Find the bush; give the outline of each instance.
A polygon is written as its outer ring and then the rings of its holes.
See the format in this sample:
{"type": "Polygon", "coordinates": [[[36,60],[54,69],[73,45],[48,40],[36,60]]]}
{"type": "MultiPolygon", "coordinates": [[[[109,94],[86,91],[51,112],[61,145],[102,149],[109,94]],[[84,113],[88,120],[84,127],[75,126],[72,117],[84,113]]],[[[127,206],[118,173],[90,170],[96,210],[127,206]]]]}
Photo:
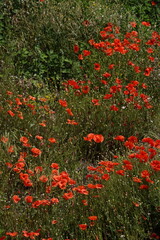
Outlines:
{"type": "Polygon", "coordinates": [[[78,63],[73,54],[73,44],[76,42],[84,47],[88,38],[97,38],[98,26],[104,26],[108,22],[117,22],[123,26],[126,26],[126,20],[133,18],[126,12],[121,5],[116,5],[117,12],[114,11],[115,6],[106,5],[105,1],[98,2],[90,1],[69,1],[71,0],[56,2],[58,1],[45,1],[41,2],[37,1],[20,1],[4,0],[2,4],[1,13],[3,26],[2,31],[3,44],[2,50],[3,60],[2,69],[3,75],[7,74],[6,79],[12,75],[22,79],[26,78],[31,79],[33,78],[38,80],[42,78],[51,88],[53,87],[62,80],[72,78],[80,74],[77,67],[78,63]],[[8,65],[11,69],[7,73],[8,65]]]}

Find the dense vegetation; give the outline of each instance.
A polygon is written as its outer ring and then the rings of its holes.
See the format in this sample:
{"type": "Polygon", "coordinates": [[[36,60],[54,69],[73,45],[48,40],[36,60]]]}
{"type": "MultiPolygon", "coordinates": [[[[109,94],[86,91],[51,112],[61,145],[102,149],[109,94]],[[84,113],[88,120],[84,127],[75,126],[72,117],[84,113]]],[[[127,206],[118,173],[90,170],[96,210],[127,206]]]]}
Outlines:
{"type": "Polygon", "coordinates": [[[1,55],[0,64],[0,79],[1,83],[0,96],[0,240],[8,239],[73,240],[139,240],[160,239],[160,183],[159,179],[160,167],[160,116],[159,112],[160,66],[159,57],[160,37],[159,33],[160,15],[159,1],[147,1],[124,0],[111,1],[61,0],[57,1],[51,0],[2,0],[0,4],[0,51],[1,55]]]}

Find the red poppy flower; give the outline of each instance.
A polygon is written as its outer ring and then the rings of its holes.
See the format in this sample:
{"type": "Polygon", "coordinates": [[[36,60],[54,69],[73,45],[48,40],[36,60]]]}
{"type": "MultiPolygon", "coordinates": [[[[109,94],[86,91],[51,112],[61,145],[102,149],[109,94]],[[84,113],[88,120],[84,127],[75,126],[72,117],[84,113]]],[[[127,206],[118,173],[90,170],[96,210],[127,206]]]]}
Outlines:
{"type": "Polygon", "coordinates": [[[116,64],[111,64],[108,66],[109,69],[113,69],[115,65],[116,64]]]}
{"type": "Polygon", "coordinates": [[[23,236],[27,237],[28,239],[28,237],[32,239],[35,239],[35,236],[39,236],[41,234],[39,232],[35,232],[21,231],[23,232],[23,236]]]}
{"type": "Polygon", "coordinates": [[[143,170],[141,173],[141,177],[144,178],[150,177],[150,174],[148,170],[143,170]]]}
{"type": "Polygon", "coordinates": [[[133,149],[135,145],[134,144],[134,143],[130,141],[127,141],[124,143],[125,147],[126,147],[130,149],[133,149]]]}
{"type": "Polygon", "coordinates": [[[59,169],[59,165],[56,163],[52,163],[51,166],[51,168],[58,169],[59,169]]]}
{"type": "Polygon", "coordinates": [[[87,86],[83,86],[82,88],[82,92],[85,94],[88,94],[90,90],[89,86],[85,85],[87,86]]]}
{"type": "Polygon", "coordinates": [[[81,230],[86,230],[87,228],[87,224],[80,224],[78,225],[81,230]]]}
{"type": "Polygon", "coordinates": [[[14,146],[10,146],[7,150],[9,153],[13,153],[14,151],[14,146]]]}
{"type": "Polygon", "coordinates": [[[141,23],[141,24],[148,27],[152,25],[148,22],[144,21],[142,22],[141,23]]]}
{"type": "Polygon", "coordinates": [[[78,125],[77,121],[76,123],[75,120],[73,120],[67,119],[67,124],[74,125],[78,125]]]}
{"type": "Polygon", "coordinates": [[[155,148],[156,148],[160,149],[160,139],[159,139],[155,141],[154,144],[155,148]]]}
{"type": "Polygon", "coordinates": [[[71,86],[75,89],[79,89],[80,87],[77,82],[73,79],[67,81],[67,85],[71,86]]]}
{"type": "Polygon", "coordinates": [[[2,136],[0,140],[4,143],[7,143],[9,139],[10,138],[7,138],[3,136],[2,136]]]}
{"type": "Polygon", "coordinates": [[[117,106],[113,105],[110,107],[111,112],[112,111],[118,111],[119,109],[117,106]]]}
{"type": "Polygon", "coordinates": [[[32,148],[31,151],[34,157],[39,157],[37,156],[41,155],[42,151],[37,148],[32,148]]]}
{"type": "Polygon", "coordinates": [[[44,122],[39,123],[40,126],[46,127],[46,121],[42,121],[44,122]]]}
{"type": "Polygon", "coordinates": [[[153,48],[150,48],[146,49],[147,53],[153,53],[154,52],[153,48]]]}
{"type": "Polygon", "coordinates": [[[17,236],[18,234],[18,232],[7,232],[6,235],[13,237],[17,236]]]}
{"type": "Polygon", "coordinates": [[[151,67],[149,67],[145,69],[144,74],[146,76],[150,76],[151,71],[153,71],[153,68],[151,67]]]}
{"type": "Polygon", "coordinates": [[[24,118],[22,112],[19,112],[17,116],[21,119],[23,120],[24,118]]]}
{"type": "Polygon", "coordinates": [[[118,170],[117,169],[116,174],[123,176],[124,176],[125,171],[123,170],[118,170]]]}
{"type": "Polygon", "coordinates": [[[102,68],[101,67],[99,63],[94,63],[94,69],[98,71],[102,68]]]}
{"type": "Polygon", "coordinates": [[[123,160],[124,166],[123,164],[123,169],[126,170],[132,170],[133,168],[133,166],[131,162],[127,160],[123,160]]]}
{"type": "Polygon", "coordinates": [[[137,177],[133,177],[132,179],[134,182],[141,183],[143,181],[141,179],[137,177]]]}
{"type": "Polygon", "coordinates": [[[114,137],[114,140],[122,141],[122,143],[125,139],[125,137],[121,135],[117,135],[119,136],[114,137]]]}
{"type": "Polygon", "coordinates": [[[87,42],[91,45],[94,45],[95,41],[92,39],[91,39],[87,42]]]}
{"type": "Polygon", "coordinates": [[[128,141],[132,142],[133,143],[137,143],[138,142],[138,138],[134,136],[130,136],[129,138],[128,136],[128,141]]]}
{"type": "Polygon", "coordinates": [[[25,144],[29,142],[27,141],[29,141],[27,137],[23,137],[23,135],[20,139],[20,142],[25,143],[25,144]]]}
{"type": "Polygon", "coordinates": [[[84,140],[88,141],[92,141],[93,139],[96,143],[100,143],[104,141],[104,139],[103,135],[99,134],[95,134],[91,133],[86,136],[88,137],[84,137],[84,140]]]}
{"type": "Polygon", "coordinates": [[[139,207],[141,205],[139,203],[133,202],[131,203],[133,203],[135,207],[139,207]]]}
{"type": "Polygon", "coordinates": [[[43,175],[39,177],[39,180],[44,183],[46,183],[48,181],[48,177],[45,176],[47,175],[43,175]]]}
{"type": "Polygon", "coordinates": [[[71,116],[75,116],[74,115],[71,110],[70,108],[66,108],[66,112],[71,116]]]}
{"type": "Polygon", "coordinates": [[[50,138],[47,140],[51,143],[56,143],[56,139],[54,138],[50,138]]]}
{"type": "Polygon", "coordinates": [[[10,91],[7,91],[6,94],[8,95],[12,95],[14,93],[10,91]]]}
{"type": "Polygon", "coordinates": [[[62,196],[65,200],[68,200],[74,197],[73,193],[71,191],[67,193],[63,193],[65,194],[62,196]]]}
{"type": "Polygon", "coordinates": [[[150,237],[151,238],[156,239],[160,239],[160,235],[155,234],[157,233],[152,233],[150,237]]]}
{"type": "Polygon", "coordinates": [[[44,238],[41,240],[53,240],[53,238],[49,238],[45,239],[44,238]]]}
{"type": "Polygon", "coordinates": [[[43,137],[38,135],[36,135],[35,138],[39,140],[43,140],[43,137]]]}
{"type": "Polygon", "coordinates": [[[34,101],[35,99],[36,101],[36,97],[34,97],[30,95],[29,98],[29,99],[34,101]]]}
{"type": "Polygon", "coordinates": [[[93,139],[94,134],[92,133],[88,134],[86,138],[85,136],[84,139],[86,141],[92,141],[93,139]]]}
{"type": "Polygon", "coordinates": [[[137,23],[135,22],[130,22],[130,24],[134,29],[137,25],[137,23]]]}
{"type": "Polygon", "coordinates": [[[108,181],[110,178],[109,174],[103,174],[102,177],[102,179],[108,181]]]}
{"type": "Polygon", "coordinates": [[[89,205],[88,204],[87,200],[82,200],[83,205],[85,206],[89,205]]]}
{"type": "Polygon", "coordinates": [[[83,50],[83,54],[84,56],[88,56],[92,54],[91,53],[89,50],[83,50]]]}
{"type": "Polygon", "coordinates": [[[53,221],[50,223],[55,224],[59,221],[55,220],[51,220],[53,221]]]}
{"type": "Polygon", "coordinates": [[[154,1],[151,1],[151,5],[154,6],[158,4],[154,1]]]}
{"type": "Polygon", "coordinates": [[[99,100],[100,99],[92,99],[92,103],[96,106],[100,105],[99,100]]]}
{"type": "Polygon", "coordinates": [[[74,45],[74,52],[77,53],[79,52],[79,46],[78,45],[74,45]]]}
{"type": "Polygon", "coordinates": [[[52,198],[51,201],[52,205],[54,203],[59,203],[59,199],[57,198],[52,198]]]}
{"type": "Polygon", "coordinates": [[[15,113],[14,113],[10,110],[8,110],[7,113],[12,117],[16,116],[15,115],[15,113]]]}
{"type": "Polygon", "coordinates": [[[113,95],[111,94],[107,94],[105,95],[104,95],[103,99],[109,99],[113,97],[113,95]]]}
{"type": "Polygon", "coordinates": [[[150,187],[147,185],[142,184],[144,185],[140,185],[139,189],[148,189],[150,187]]]}
{"type": "Polygon", "coordinates": [[[96,216],[89,216],[88,219],[94,221],[98,219],[98,217],[96,216]]]}
{"type": "Polygon", "coordinates": [[[135,65],[132,61],[128,61],[128,65],[130,65],[134,67],[135,65]]]}
{"type": "Polygon", "coordinates": [[[104,185],[100,184],[89,184],[86,186],[90,189],[100,189],[104,187],[104,185]]]}
{"type": "Polygon", "coordinates": [[[17,105],[22,105],[22,103],[19,98],[16,98],[15,100],[17,105]]]}
{"type": "Polygon", "coordinates": [[[136,73],[140,73],[141,71],[139,66],[134,66],[134,70],[136,73]]]}
{"type": "Polygon", "coordinates": [[[101,83],[105,85],[107,85],[109,83],[105,80],[100,80],[101,83]]]}
{"type": "Polygon", "coordinates": [[[15,203],[18,203],[21,199],[18,195],[14,195],[12,198],[15,203]]]}
{"type": "Polygon", "coordinates": [[[154,145],[154,140],[153,139],[148,137],[149,138],[145,137],[147,138],[143,138],[142,141],[142,142],[150,144],[151,147],[155,146],[154,145]]]}
{"type": "Polygon", "coordinates": [[[39,173],[43,171],[43,168],[40,166],[36,166],[38,167],[34,167],[36,168],[34,169],[36,173],[39,173]]]}
{"type": "Polygon", "coordinates": [[[107,72],[106,71],[103,75],[103,77],[106,77],[107,78],[111,76],[111,74],[107,72]]]}
{"type": "Polygon", "coordinates": [[[83,55],[81,54],[79,54],[78,57],[79,60],[83,60],[83,55]]]}
{"type": "Polygon", "coordinates": [[[3,240],[7,237],[5,236],[1,237],[0,236],[0,240],[3,240]]]}
{"type": "Polygon", "coordinates": [[[65,100],[60,99],[59,102],[60,105],[64,107],[67,107],[68,104],[67,103],[65,100]]]}
{"type": "Polygon", "coordinates": [[[153,160],[150,164],[151,168],[155,171],[160,171],[160,161],[158,160],[153,160]]]}
{"type": "Polygon", "coordinates": [[[100,31],[100,36],[104,39],[108,37],[108,35],[106,31],[100,31]]]}
{"type": "Polygon", "coordinates": [[[79,193],[86,195],[90,194],[89,193],[85,187],[86,186],[80,186],[73,188],[73,191],[77,191],[79,193]]]}
{"type": "Polygon", "coordinates": [[[33,201],[33,197],[28,195],[25,197],[25,201],[28,203],[32,203],[33,201]]]}
{"type": "Polygon", "coordinates": [[[93,139],[96,143],[100,143],[104,141],[104,139],[103,135],[99,134],[95,134],[93,137],[93,139]]]}
{"type": "Polygon", "coordinates": [[[154,62],[155,58],[151,56],[148,56],[148,59],[152,62],[154,62]]]}

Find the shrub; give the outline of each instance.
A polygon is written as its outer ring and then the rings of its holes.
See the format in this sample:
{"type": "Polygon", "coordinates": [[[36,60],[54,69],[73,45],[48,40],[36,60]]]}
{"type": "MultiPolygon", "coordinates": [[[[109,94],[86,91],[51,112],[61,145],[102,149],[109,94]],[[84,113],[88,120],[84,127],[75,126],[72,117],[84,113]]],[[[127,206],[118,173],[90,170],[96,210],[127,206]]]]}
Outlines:
{"type": "Polygon", "coordinates": [[[3,74],[6,73],[8,79],[11,75],[24,79],[24,78],[31,79],[33,78],[38,80],[42,78],[51,88],[55,87],[61,80],[71,78],[80,75],[78,68],[78,62],[73,53],[73,44],[76,42],[85,47],[88,38],[97,38],[98,26],[102,26],[111,21],[126,26],[126,20],[132,18],[130,14],[125,12],[125,11],[121,5],[116,5],[117,12],[114,11],[115,6],[106,5],[105,1],[98,2],[90,1],[52,1],[48,0],[43,2],[37,1],[19,1],[5,0],[2,4],[1,12],[3,20],[2,22],[4,27],[1,29],[3,37],[2,53],[3,57],[3,66],[2,70],[3,74]],[[8,67],[11,67],[10,72],[7,72],[8,67]]]}

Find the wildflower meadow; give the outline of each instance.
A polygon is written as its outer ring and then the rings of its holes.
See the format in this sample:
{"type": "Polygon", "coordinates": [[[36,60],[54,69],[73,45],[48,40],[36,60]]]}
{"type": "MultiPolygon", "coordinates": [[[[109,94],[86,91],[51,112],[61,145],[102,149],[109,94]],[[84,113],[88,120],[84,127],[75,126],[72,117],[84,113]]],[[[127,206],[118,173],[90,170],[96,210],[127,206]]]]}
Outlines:
{"type": "MultiPolygon", "coordinates": [[[[118,0],[116,4],[90,1],[72,1],[58,1],[54,4],[50,0],[27,1],[21,5],[21,1],[9,1],[4,2],[3,22],[6,27],[6,34],[11,41],[6,41],[5,36],[1,42],[1,72],[0,77],[2,84],[0,90],[0,240],[23,240],[27,239],[44,240],[151,240],[160,239],[160,97],[160,38],[158,24],[146,20],[148,15],[143,15],[144,20],[132,13],[123,12],[123,17],[119,17],[123,6],[118,0]],[[107,11],[113,14],[107,17],[107,11]],[[40,15],[40,22],[35,18],[40,15]],[[56,15],[51,15],[54,10],[56,15]],[[10,18],[6,17],[10,12],[10,18]],[[55,50],[51,51],[52,45],[55,50]]],[[[156,12],[159,6],[158,1],[144,1],[149,8],[156,12]]]]}

